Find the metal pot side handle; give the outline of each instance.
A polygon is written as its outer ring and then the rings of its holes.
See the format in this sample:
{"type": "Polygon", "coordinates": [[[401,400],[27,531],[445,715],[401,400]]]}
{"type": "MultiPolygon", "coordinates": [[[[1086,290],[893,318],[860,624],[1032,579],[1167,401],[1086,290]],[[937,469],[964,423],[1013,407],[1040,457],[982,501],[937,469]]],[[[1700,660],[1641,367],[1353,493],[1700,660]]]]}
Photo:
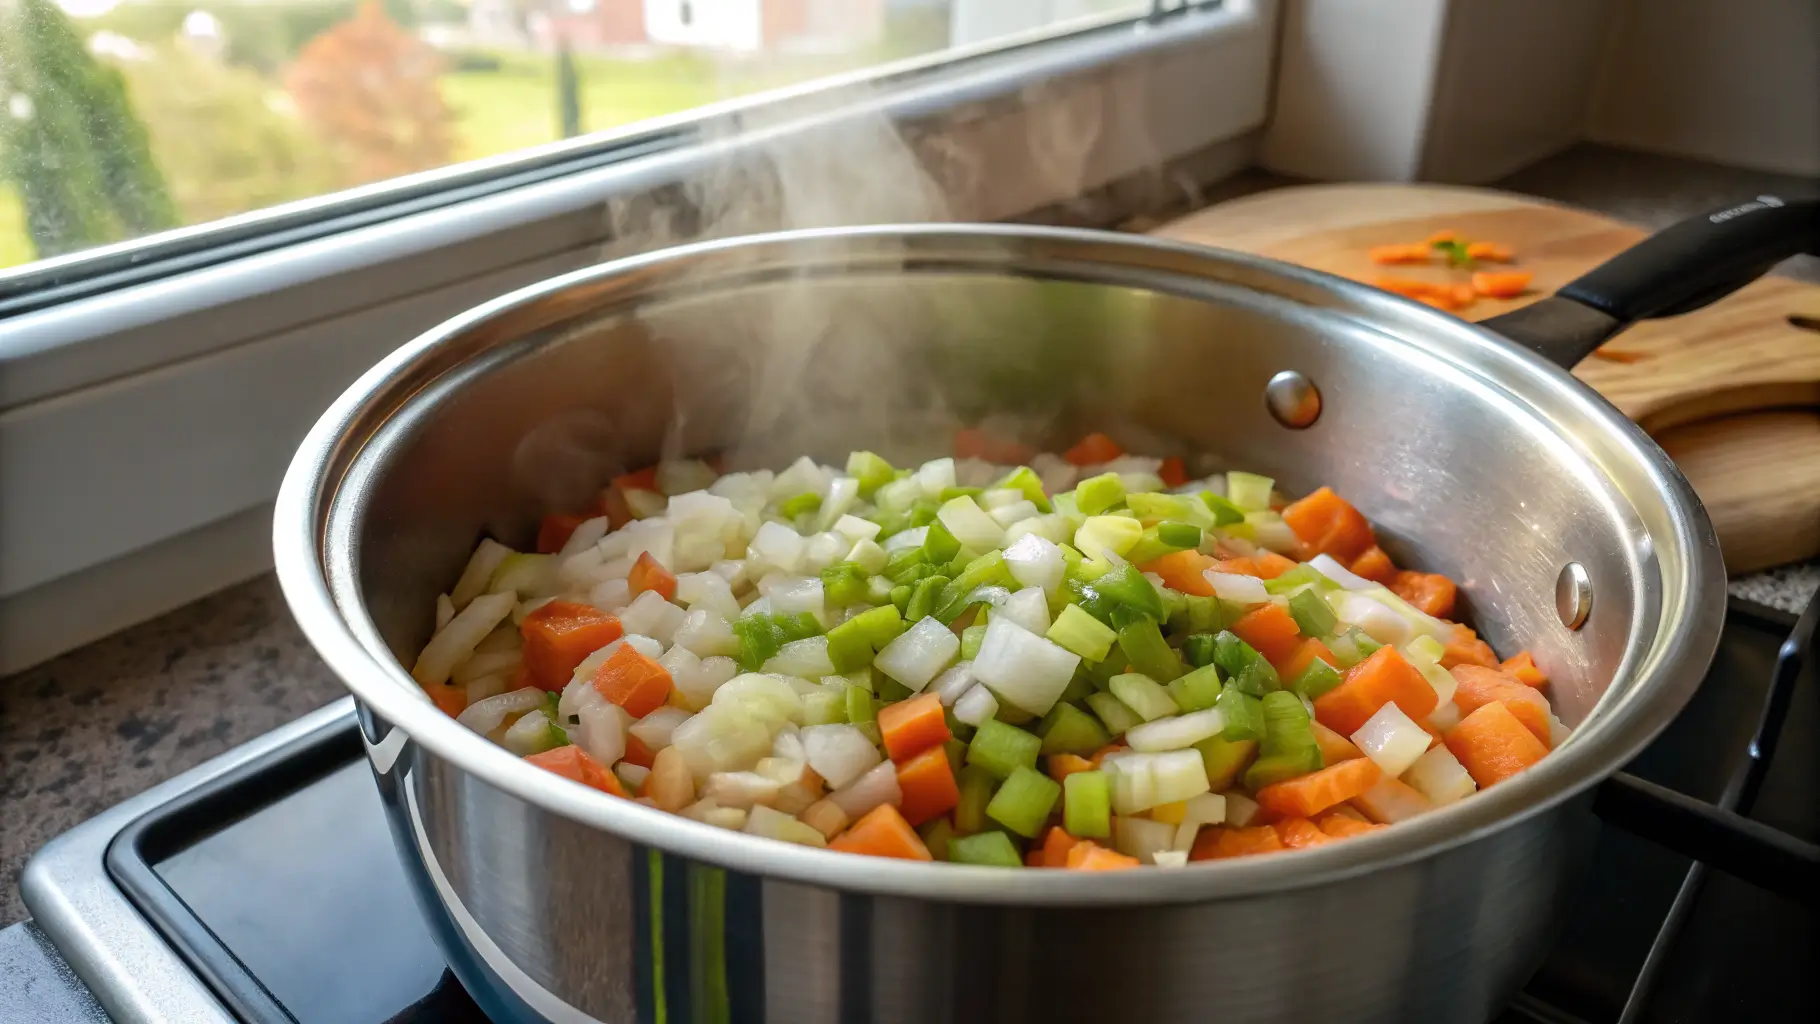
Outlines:
{"type": "Polygon", "coordinates": [[[1764,195],[1681,221],[1647,238],[1561,288],[1555,295],[1480,323],[1565,368],[1571,368],[1609,338],[1637,321],[1678,315],[1704,307],[1764,275],[1781,260],[1805,253],[1820,255],[1820,199],[1764,195]]]}
{"type": "MultiPolygon", "coordinates": [[[[1796,683],[1806,667],[1812,669],[1820,641],[1820,595],[1817,591],[1780,649],[1767,701],[1749,750],[1749,759],[1739,783],[1716,806],[1622,772],[1603,782],[1596,794],[1593,810],[1604,822],[1810,908],[1820,908],[1820,846],[1787,834],[1747,817],[1769,767],[1796,683]]],[[[1820,682],[1820,671],[1807,672],[1820,682]]]]}

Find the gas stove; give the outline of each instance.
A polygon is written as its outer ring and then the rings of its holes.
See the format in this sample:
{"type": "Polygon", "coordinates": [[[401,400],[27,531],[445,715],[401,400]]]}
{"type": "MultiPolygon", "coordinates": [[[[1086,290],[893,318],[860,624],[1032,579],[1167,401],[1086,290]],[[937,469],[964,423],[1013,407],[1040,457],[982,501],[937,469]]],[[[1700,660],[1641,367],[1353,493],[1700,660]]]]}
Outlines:
{"type": "MultiPolygon", "coordinates": [[[[449,971],[414,903],[366,765],[351,700],[342,700],[122,804],[54,840],[28,865],[22,885],[26,902],[51,945],[42,985],[87,989],[116,1021],[267,1022],[358,1024],[485,1021],[485,1017],[449,971]],[[81,979],[58,976],[59,956],[81,979]]],[[[1820,916],[1804,903],[1775,895],[1606,824],[1584,895],[1546,961],[1496,1024],[1533,1022],[1808,1021],[1820,1019],[1820,916]]],[[[1636,792],[1655,784],[1742,813],[1799,841],[1820,839],[1820,708],[1813,665],[1791,674],[1799,634],[1794,616],[1734,600],[1713,669],[1685,712],[1627,770],[1636,792]]],[[[1729,834],[1696,804],[1681,819],[1689,831],[1723,847],[1729,834]]],[[[1628,813],[1661,820],[1660,805],[1628,813]]]]}

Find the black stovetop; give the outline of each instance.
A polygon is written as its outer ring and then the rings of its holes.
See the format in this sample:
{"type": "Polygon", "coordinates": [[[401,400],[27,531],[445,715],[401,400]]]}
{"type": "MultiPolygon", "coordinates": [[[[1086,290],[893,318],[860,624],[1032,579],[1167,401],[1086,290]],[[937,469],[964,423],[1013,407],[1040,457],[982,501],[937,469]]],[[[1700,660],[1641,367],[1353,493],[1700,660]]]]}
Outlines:
{"type": "MultiPolygon", "coordinates": [[[[350,718],[345,740],[327,760],[282,748],[237,782],[252,794],[249,812],[230,823],[208,822],[147,846],[142,867],[167,887],[232,957],[200,967],[218,988],[223,973],[257,986],[296,1021],[365,1024],[485,1020],[445,966],[410,896],[350,718]]],[[[1497,1022],[1813,1021],[1820,1012],[1820,918],[1804,908],[1608,826],[1603,828],[1589,883],[1567,930],[1519,999],[1497,1022]]],[[[1709,801],[1717,801],[1744,762],[1767,695],[1778,650],[1795,622],[1792,616],[1734,604],[1717,660],[1687,711],[1629,769],[1631,773],[1709,801]]],[[[1779,747],[1752,810],[1753,817],[1809,841],[1820,838],[1820,712],[1810,666],[1789,707],[1779,747]]]]}

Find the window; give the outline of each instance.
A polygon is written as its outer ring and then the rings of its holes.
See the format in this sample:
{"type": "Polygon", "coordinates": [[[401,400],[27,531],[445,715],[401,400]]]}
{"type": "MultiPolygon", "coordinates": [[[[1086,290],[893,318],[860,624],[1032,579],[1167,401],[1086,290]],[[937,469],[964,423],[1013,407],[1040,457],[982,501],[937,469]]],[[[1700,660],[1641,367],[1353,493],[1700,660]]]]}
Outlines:
{"type": "Polygon", "coordinates": [[[513,153],[768,89],[1095,15],[1144,12],[1150,4],[1132,0],[12,0],[0,9],[0,269],[470,161],[513,153]]]}
{"type": "Polygon", "coordinates": [[[269,506],[287,462],[310,423],[358,374],[410,337],[498,294],[617,255],[700,235],[797,225],[733,198],[709,210],[698,187],[737,167],[806,160],[830,182],[876,182],[906,169],[940,187],[948,205],[926,211],[809,191],[819,222],[1037,217],[1130,182],[1211,181],[1248,165],[1266,111],[1278,0],[687,0],[622,0],[0,0],[0,252],[13,266],[0,270],[0,675],[269,568],[269,506]],[[149,52],[180,54],[153,82],[132,62],[149,52]],[[642,42],[619,44],[620,16],[637,16],[642,42]],[[305,62],[311,47],[329,47],[329,65],[305,62]]]}

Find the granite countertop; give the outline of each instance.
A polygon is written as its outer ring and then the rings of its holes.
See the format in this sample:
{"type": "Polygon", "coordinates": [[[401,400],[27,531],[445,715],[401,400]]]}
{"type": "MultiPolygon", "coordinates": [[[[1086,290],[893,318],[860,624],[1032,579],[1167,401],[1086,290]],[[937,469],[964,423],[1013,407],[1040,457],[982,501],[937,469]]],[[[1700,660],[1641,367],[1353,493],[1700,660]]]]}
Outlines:
{"type": "MultiPolygon", "coordinates": [[[[313,653],[288,613],[273,577],[266,574],[0,682],[0,802],[8,825],[0,831],[0,928],[25,917],[16,879],[27,858],[47,840],[117,802],[335,699],[344,691],[313,653]]],[[[1582,145],[1500,181],[1500,187],[1578,204],[1653,228],[1745,193],[1809,187],[1786,178],[1582,145]]],[[[1820,585],[1820,560],[1734,581],[1732,591],[1740,596],[1795,612],[1820,585]]],[[[1214,190],[1219,199],[1291,183],[1277,176],[1248,172],[1214,190]]],[[[1820,282],[1820,261],[1805,259],[1785,264],[1782,271],[1820,282]]]]}

